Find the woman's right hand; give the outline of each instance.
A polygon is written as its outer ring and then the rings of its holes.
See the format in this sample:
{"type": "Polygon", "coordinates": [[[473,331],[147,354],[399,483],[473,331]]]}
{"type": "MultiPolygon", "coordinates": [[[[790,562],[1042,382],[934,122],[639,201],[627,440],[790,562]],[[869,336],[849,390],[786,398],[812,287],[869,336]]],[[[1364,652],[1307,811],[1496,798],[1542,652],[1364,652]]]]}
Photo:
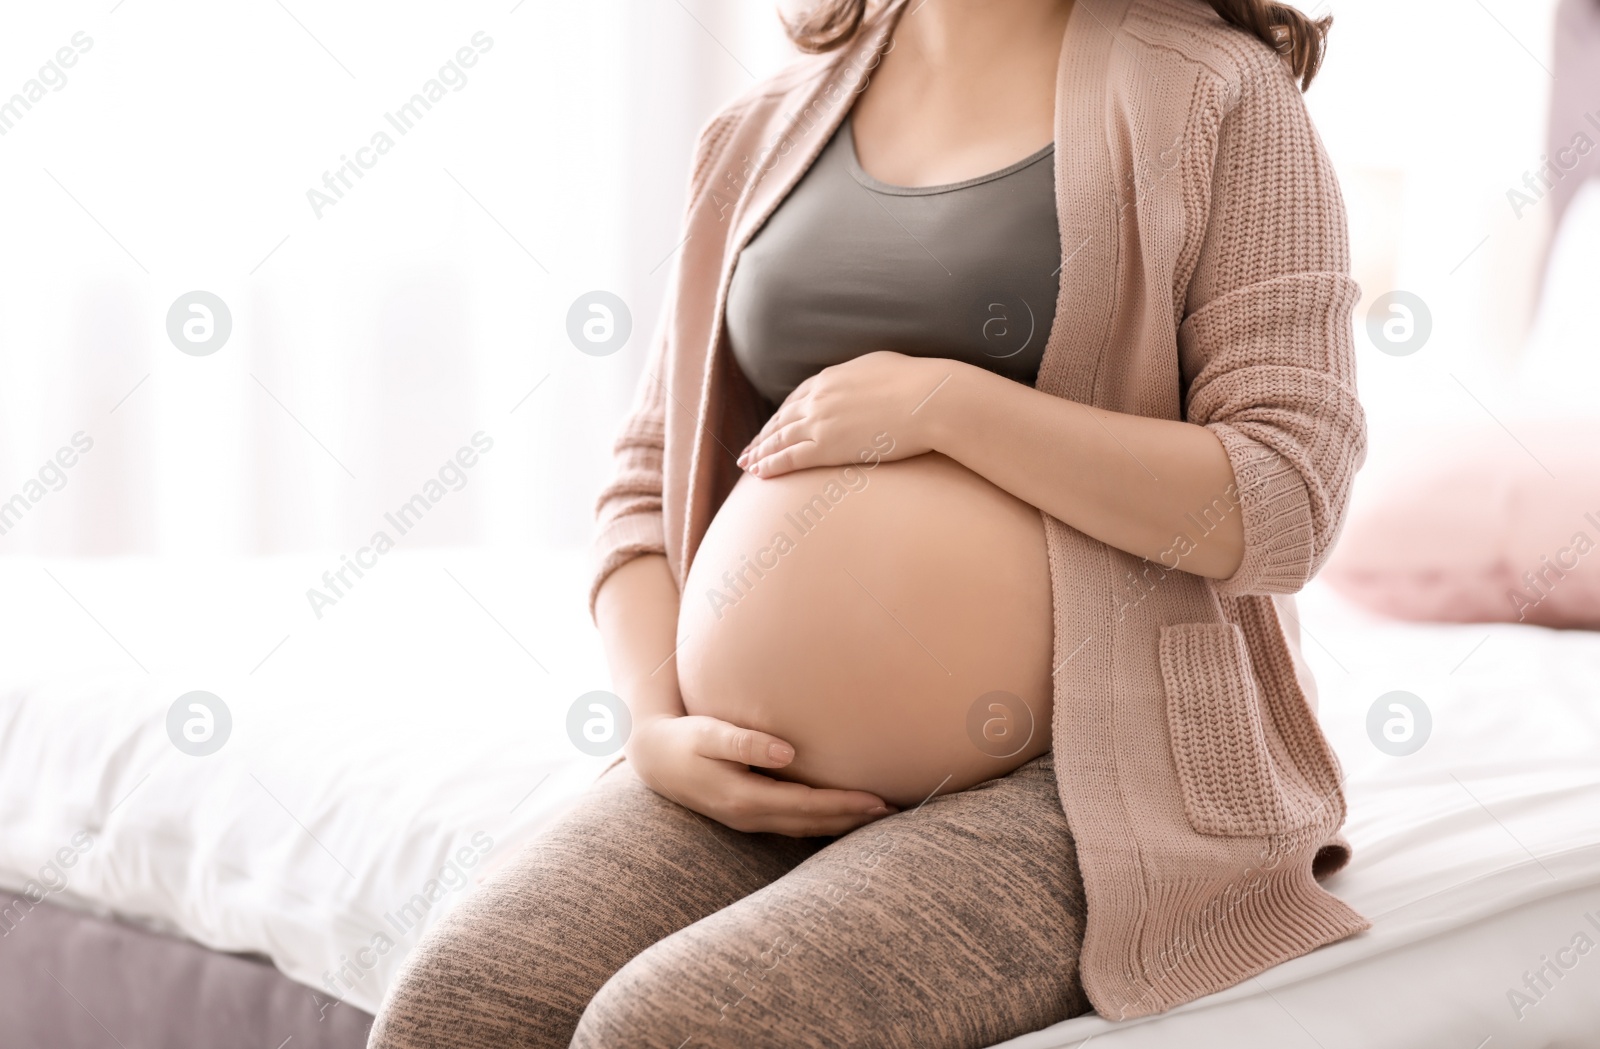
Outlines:
{"type": "Polygon", "coordinates": [[[794,748],[779,738],[703,715],[653,716],[635,723],[626,746],[627,758],[646,785],[675,802],[743,833],[776,833],[792,837],[839,836],[896,811],[877,796],[863,791],[823,789],[778,780],[753,771],[749,766],[778,769],[794,761],[794,748]]]}

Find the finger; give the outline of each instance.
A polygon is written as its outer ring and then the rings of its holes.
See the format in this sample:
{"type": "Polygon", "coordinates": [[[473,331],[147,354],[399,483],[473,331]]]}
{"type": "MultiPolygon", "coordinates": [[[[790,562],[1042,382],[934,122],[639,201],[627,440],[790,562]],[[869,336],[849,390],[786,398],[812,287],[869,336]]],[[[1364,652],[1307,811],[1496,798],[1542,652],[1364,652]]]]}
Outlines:
{"type": "MultiPolygon", "coordinates": [[[[838,836],[894,813],[895,809],[867,792],[811,788],[801,784],[768,780],[766,785],[752,784],[748,789],[736,792],[733,799],[734,821],[745,832],[768,832],[793,837],[838,836]]],[[[753,780],[766,779],[754,773],[748,773],[753,780]]]]}
{"type": "Polygon", "coordinates": [[[771,818],[767,824],[745,833],[769,833],[795,838],[826,837],[840,837],[885,817],[881,815],[861,815],[823,818],[783,817],[771,818]]]}
{"type": "Polygon", "coordinates": [[[782,768],[794,759],[794,748],[785,741],[772,735],[707,717],[698,737],[696,749],[702,756],[766,768],[782,768]]]}
{"type": "Polygon", "coordinates": [[[800,406],[806,392],[812,383],[812,379],[807,379],[788,395],[743,452],[748,453],[751,447],[769,436],[775,431],[799,419],[804,414],[800,406]]]}
{"type": "Polygon", "coordinates": [[[769,436],[775,431],[793,420],[795,409],[795,403],[791,394],[773,413],[765,422],[756,435],[747,446],[746,451],[762,440],[769,436]]]}
{"type": "Polygon", "coordinates": [[[777,433],[791,426],[798,421],[795,412],[791,411],[786,414],[784,408],[780,408],[767,423],[741,452],[738,458],[741,467],[752,460],[754,451],[777,433]]]}
{"type": "Polygon", "coordinates": [[[736,799],[757,813],[770,816],[810,819],[886,815],[896,810],[877,795],[864,791],[813,787],[795,782],[775,779],[749,772],[734,793],[736,799]]]}
{"type": "Polygon", "coordinates": [[[805,439],[782,448],[764,457],[751,460],[746,467],[749,472],[759,477],[775,477],[786,473],[819,465],[825,465],[820,454],[820,446],[815,440],[805,439]]]}
{"type": "MultiPolygon", "coordinates": [[[[805,398],[817,383],[822,372],[818,372],[801,381],[785,400],[785,404],[795,403],[805,398]]],[[[825,368],[823,371],[829,370],[825,368]]]]}
{"type": "Polygon", "coordinates": [[[747,454],[753,460],[757,460],[801,439],[804,431],[803,421],[797,421],[785,425],[752,445],[747,454]]]}

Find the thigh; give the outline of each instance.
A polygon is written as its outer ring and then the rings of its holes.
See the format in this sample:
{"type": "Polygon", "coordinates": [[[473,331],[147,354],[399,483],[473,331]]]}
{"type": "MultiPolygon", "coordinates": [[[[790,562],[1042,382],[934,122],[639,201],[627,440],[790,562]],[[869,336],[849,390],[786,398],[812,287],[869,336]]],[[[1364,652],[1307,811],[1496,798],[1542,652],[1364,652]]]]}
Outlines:
{"type": "Polygon", "coordinates": [[[1052,757],[1046,754],[1005,777],[881,820],[833,842],[778,881],[652,946],[617,973],[590,1003],[573,1042],[573,1047],[632,1047],[899,1046],[935,1049],[988,1046],[1089,1010],[1077,973],[1086,907],[1075,852],[1056,789],[1052,757]]]}
{"type": "Polygon", "coordinates": [[[407,959],[381,1010],[369,1044],[374,1047],[447,1047],[566,1046],[589,998],[635,954],[662,938],[734,902],[786,873],[825,842],[738,833],[656,795],[624,763],[608,772],[574,808],[432,929],[407,959]]]}

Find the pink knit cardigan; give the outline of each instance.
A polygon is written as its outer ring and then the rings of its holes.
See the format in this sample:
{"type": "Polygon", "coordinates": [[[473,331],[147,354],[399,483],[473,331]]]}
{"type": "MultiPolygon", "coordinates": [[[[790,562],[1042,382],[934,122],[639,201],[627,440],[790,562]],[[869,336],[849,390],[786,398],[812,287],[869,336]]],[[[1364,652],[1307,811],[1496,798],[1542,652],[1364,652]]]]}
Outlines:
{"type": "MultiPolygon", "coordinates": [[[[1221,583],[1139,559],[1044,515],[1054,599],[1055,692],[1053,734],[1060,799],[1075,837],[1089,907],[1080,975],[1099,1013],[1114,1020],[1163,1011],[1369,927],[1367,921],[1317,883],[1348,862],[1340,766],[1316,723],[1314,686],[1300,656],[1292,599],[1330,552],[1364,448],[1364,418],[1354,390],[1351,313],[1359,291],[1349,276],[1345,219],[1336,178],[1289,71],[1271,50],[1192,0],[1076,0],[1059,63],[1055,126],[1056,195],[1063,257],[1057,310],[1036,387],[1102,409],[1206,425],[1226,446],[1238,483],[1193,519],[1195,539],[1222,514],[1242,513],[1246,553],[1237,574],[1221,583]]],[[[711,519],[740,474],[734,455],[763,423],[759,400],[728,353],[722,314],[735,259],[821,150],[876,66],[905,0],[892,0],[845,50],[804,58],[729,104],[703,129],[696,152],[681,256],[631,414],[616,445],[616,474],[600,499],[595,588],[620,564],[645,552],[664,553],[680,584],[711,519]]]]}

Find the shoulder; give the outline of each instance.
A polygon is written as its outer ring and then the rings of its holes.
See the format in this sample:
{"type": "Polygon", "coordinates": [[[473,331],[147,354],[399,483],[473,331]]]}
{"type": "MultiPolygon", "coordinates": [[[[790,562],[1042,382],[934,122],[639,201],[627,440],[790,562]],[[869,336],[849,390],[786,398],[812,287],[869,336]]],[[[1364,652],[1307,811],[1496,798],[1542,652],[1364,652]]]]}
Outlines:
{"type": "Polygon", "coordinates": [[[706,126],[733,126],[766,119],[783,110],[792,99],[807,95],[862,90],[880,58],[874,43],[882,16],[881,12],[866,20],[854,38],[838,49],[820,54],[798,54],[781,68],[749,86],[720,107],[706,126]]]}
{"type": "Polygon", "coordinates": [[[694,195],[704,188],[708,171],[719,168],[739,168],[756,159],[761,152],[778,147],[783,126],[820,105],[827,108],[843,104],[848,97],[863,90],[880,58],[876,44],[885,10],[881,5],[868,17],[855,37],[843,47],[823,54],[801,54],[775,72],[757,81],[722,105],[701,127],[694,152],[695,162],[694,195]]]}
{"type": "Polygon", "coordinates": [[[801,55],[778,70],[746,88],[720,106],[702,126],[698,138],[697,153],[703,150],[714,151],[723,140],[743,125],[763,121],[782,108],[785,99],[824,80],[833,64],[833,55],[801,55]]]}
{"type": "Polygon", "coordinates": [[[1230,110],[1246,101],[1274,103],[1304,109],[1299,88],[1285,60],[1256,35],[1226,23],[1204,0],[1132,0],[1121,28],[1150,58],[1192,66],[1224,108],[1230,110]]]}

